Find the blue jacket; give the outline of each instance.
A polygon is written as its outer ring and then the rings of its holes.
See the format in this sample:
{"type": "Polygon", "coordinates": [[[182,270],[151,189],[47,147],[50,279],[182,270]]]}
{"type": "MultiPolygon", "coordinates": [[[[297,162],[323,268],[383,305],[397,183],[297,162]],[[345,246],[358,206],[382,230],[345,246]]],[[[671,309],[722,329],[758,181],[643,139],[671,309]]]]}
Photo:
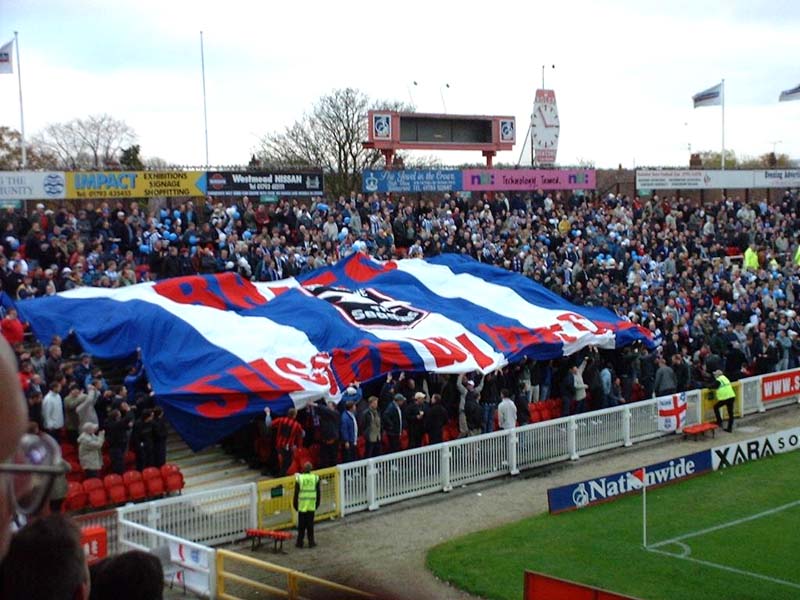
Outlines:
{"type": "Polygon", "coordinates": [[[340,437],[342,442],[349,442],[351,445],[356,443],[356,418],[353,413],[346,411],[342,414],[340,426],[340,437]]]}

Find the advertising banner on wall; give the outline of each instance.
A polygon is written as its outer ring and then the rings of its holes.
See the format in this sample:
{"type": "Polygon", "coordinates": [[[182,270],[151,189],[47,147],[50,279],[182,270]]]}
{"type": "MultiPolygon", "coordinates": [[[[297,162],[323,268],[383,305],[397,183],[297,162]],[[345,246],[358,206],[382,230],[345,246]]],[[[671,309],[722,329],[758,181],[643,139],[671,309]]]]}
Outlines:
{"type": "Polygon", "coordinates": [[[800,369],[778,373],[765,375],[761,379],[762,393],[762,402],[766,403],[791,397],[800,396],[800,369]]]}
{"type": "Polygon", "coordinates": [[[204,197],[206,193],[206,173],[199,171],[96,171],[84,172],[66,172],[66,199],[116,198],[191,197],[204,197]]]}
{"type": "Polygon", "coordinates": [[[768,457],[777,454],[782,454],[800,449],[800,428],[794,428],[722,446],[711,449],[713,470],[718,470],[744,463],[768,457]]]}
{"type": "Polygon", "coordinates": [[[367,193],[377,192],[382,193],[444,192],[457,191],[462,190],[462,182],[461,171],[457,170],[365,170],[362,175],[363,191],[367,193]]]}
{"type": "Polygon", "coordinates": [[[0,171],[0,201],[16,203],[26,200],[65,199],[65,174],[61,172],[0,171]]]}
{"type": "MultiPolygon", "coordinates": [[[[627,471],[570,484],[548,490],[549,513],[553,514],[584,507],[610,500],[642,489],[642,482],[633,474],[637,469],[627,471]]],[[[712,458],[709,449],[699,452],[672,459],[644,467],[647,487],[662,485],[712,470],[712,458]]]]}
{"type": "Polygon", "coordinates": [[[287,171],[263,172],[215,172],[211,171],[207,173],[208,189],[208,196],[253,196],[258,197],[262,195],[293,196],[309,196],[322,195],[324,191],[324,179],[322,171],[308,172],[303,173],[287,171]]]}
{"type": "Polygon", "coordinates": [[[636,170],[636,189],[667,190],[740,189],[792,188],[800,186],[800,169],[746,170],[685,170],[636,170]]]}
{"type": "Polygon", "coordinates": [[[535,169],[468,169],[463,171],[463,189],[469,191],[524,191],[547,190],[590,190],[596,188],[596,172],[592,169],[577,169],[569,170],[553,169],[549,170],[535,169]]]}

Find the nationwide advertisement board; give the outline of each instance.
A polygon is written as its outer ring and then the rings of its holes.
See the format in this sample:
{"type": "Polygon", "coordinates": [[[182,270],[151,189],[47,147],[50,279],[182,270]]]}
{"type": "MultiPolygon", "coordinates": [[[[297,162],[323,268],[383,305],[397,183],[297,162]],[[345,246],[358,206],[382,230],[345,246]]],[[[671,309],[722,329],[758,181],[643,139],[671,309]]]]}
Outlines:
{"type": "Polygon", "coordinates": [[[787,398],[800,396],[800,369],[773,374],[764,375],[761,380],[762,392],[762,402],[766,403],[787,398]]]}
{"type": "MultiPolygon", "coordinates": [[[[641,490],[642,482],[633,474],[640,469],[630,470],[554,488],[548,490],[549,513],[553,514],[584,507],[603,502],[613,500],[621,496],[641,490]]],[[[647,487],[658,486],[703,473],[712,471],[711,451],[705,450],[644,467],[647,487]]]]}
{"type": "Polygon", "coordinates": [[[800,428],[795,428],[759,437],[711,449],[713,470],[718,470],[779,454],[790,452],[800,449],[800,428]]]}
{"type": "Polygon", "coordinates": [[[222,197],[252,196],[256,197],[273,195],[282,196],[313,196],[322,195],[324,191],[324,179],[322,171],[308,172],[277,171],[271,172],[217,172],[209,171],[207,179],[209,196],[222,197]]]}
{"type": "Polygon", "coordinates": [[[800,169],[744,170],[685,170],[636,170],[636,189],[663,190],[740,189],[792,188],[800,187],[800,169]]]}
{"type": "Polygon", "coordinates": [[[363,192],[368,193],[397,193],[430,192],[446,192],[462,190],[462,175],[460,170],[368,170],[363,172],[362,176],[363,192]]]}
{"type": "Polygon", "coordinates": [[[21,201],[30,200],[64,199],[66,184],[64,172],[1,171],[0,172],[0,200],[15,205],[21,201]]]}
{"type": "Polygon", "coordinates": [[[186,197],[204,197],[206,193],[206,172],[197,171],[79,171],[66,173],[66,199],[118,198],[186,197]]]}
{"type": "Polygon", "coordinates": [[[590,190],[596,188],[596,175],[593,169],[496,169],[467,169],[462,172],[463,189],[467,191],[524,191],[547,190],[590,190]]]}

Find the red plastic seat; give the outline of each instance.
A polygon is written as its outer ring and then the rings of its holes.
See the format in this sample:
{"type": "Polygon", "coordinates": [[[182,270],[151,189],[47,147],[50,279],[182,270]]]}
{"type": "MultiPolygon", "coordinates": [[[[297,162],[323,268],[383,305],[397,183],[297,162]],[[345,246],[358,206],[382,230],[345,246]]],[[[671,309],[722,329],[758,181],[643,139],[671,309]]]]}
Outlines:
{"type": "Polygon", "coordinates": [[[89,478],[84,481],[82,485],[85,492],[89,493],[96,489],[104,489],[103,482],[98,478],[89,478]]]}
{"type": "Polygon", "coordinates": [[[113,487],[122,486],[124,487],[123,477],[117,474],[108,474],[103,479],[103,485],[107,490],[113,487]]]}
{"type": "Polygon", "coordinates": [[[88,501],[89,505],[93,508],[100,508],[104,507],[109,504],[108,496],[105,489],[102,486],[98,488],[94,488],[88,492],[88,501]]]}
{"type": "Polygon", "coordinates": [[[132,500],[139,500],[147,498],[147,492],[146,487],[140,472],[131,470],[132,471],[126,471],[123,475],[123,481],[128,493],[128,497],[132,500]]]}
{"type": "Polygon", "coordinates": [[[82,484],[75,482],[68,482],[68,491],[61,509],[65,512],[82,510],[86,507],[88,500],[88,494],[83,489],[82,484]]]}
{"type": "Polygon", "coordinates": [[[146,467],[142,473],[143,481],[144,481],[148,497],[155,497],[164,495],[165,491],[165,484],[159,469],[155,467],[146,467]]]}

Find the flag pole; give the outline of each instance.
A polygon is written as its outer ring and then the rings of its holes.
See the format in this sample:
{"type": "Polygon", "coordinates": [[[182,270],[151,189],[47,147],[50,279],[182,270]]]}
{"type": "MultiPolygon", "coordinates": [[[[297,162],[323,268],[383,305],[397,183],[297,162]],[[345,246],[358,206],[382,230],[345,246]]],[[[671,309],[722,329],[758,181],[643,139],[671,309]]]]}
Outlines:
{"type": "Polygon", "coordinates": [[[643,547],[647,550],[647,514],[646,491],[647,486],[646,475],[646,469],[642,468],[643,479],[642,498],[643,522],[643,547]]]}
{"type": "Polygon", "coordinates": [[[722,146],[721,165],[721,169],[725,171],[725,88],[724,84],[725,82],[724,77],[721,82],[721,89],[722,101],[721,105],[722,109],[721,111],[722,115],[722,146]]]}
{"type": "Polygon", "coordinates": [[[207,113],[206,90],[205,70],[204,59],[204,54],[203,31],[200,31],[201,68],[202,72],[203,105],[204,115],[205,150],[205,166],[208,167],[209,163],[208,136],[207,113]]]}
{"type": "Polygon", "coordinates": [[[21,81],[20,58],[18,32],[14,31],[18,80],[20,119],[21,149],[21,163],[22,169],[25,169],[27,165],[27,159],[25,135],[22,85],[21,81]]]}

